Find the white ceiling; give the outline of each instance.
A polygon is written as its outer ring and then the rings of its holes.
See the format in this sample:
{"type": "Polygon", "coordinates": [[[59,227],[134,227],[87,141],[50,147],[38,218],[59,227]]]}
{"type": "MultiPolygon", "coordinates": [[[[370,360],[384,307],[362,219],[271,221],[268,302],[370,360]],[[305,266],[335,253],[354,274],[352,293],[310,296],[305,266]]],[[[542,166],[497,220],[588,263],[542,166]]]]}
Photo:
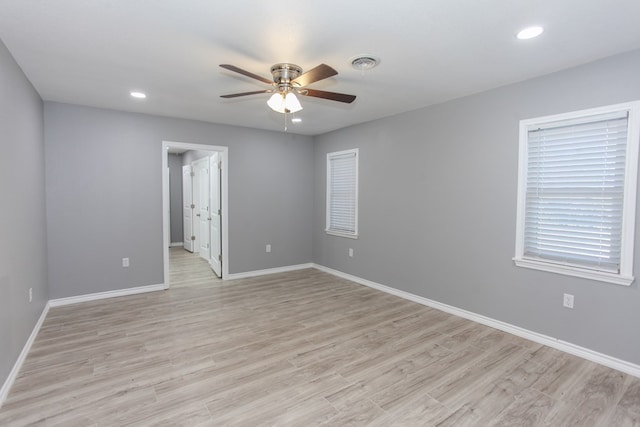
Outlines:
{"type": "Polygon", "coordinates": [[[323,62],[335,68],[340,74],[309,87],[357,95],[352,105],[301,96],[303,110],[297,114],[304,122],[289,126],[289,132],[315,135],[523,80],[640,47],[640,0],[306,0],[298,2],[186,0],[1,0],[0,5],[0,36],[44,100],[48,100],[280,131],[284,130],[284,115],[271,111],[266,104],[268,94],[225,100],[219,95],[267,88],[259,82],[219,68],[218,64],[229,63],[270,79],[269,68],[277,62],[292,62],[307,70],[323,62]],[[381,65],[363,74],[350,66],[350,58],[362,53],[381,57],[381,65]],[[513,35],[522,28],[534,24],[545,26],[545,32],[537,39],[522,42],[513,35]],[[130,90],[146,91],[147,100],[131,99],[130,90]]]}

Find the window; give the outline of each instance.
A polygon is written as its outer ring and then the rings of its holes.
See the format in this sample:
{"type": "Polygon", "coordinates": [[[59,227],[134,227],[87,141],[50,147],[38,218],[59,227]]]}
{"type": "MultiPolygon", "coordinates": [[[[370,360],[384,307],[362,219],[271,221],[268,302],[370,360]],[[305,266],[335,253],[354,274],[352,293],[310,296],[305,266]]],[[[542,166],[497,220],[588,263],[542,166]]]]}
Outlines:
{"type": "Polygon", "coordinates": [[[520,133],[516,250],[515,265],[625,285],[633,283],[633,251],[638,153],[640,131],[640,101],[565,114],[520,121],[520,133]]]}
{"type": "Polygon", "coordinates": [[[327,171],[326,232],[329,234],[353,238],[357,238],[358,234],[357,220],[358,208],[358,149],[327,153],[327,171]]]}

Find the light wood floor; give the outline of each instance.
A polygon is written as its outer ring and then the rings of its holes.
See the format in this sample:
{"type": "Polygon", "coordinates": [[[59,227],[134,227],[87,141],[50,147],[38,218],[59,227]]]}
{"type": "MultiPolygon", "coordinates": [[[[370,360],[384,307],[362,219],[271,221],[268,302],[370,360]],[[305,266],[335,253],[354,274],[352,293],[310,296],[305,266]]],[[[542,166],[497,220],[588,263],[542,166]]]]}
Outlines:
{"type": "Polygon", "coordinates": [[[204,262],[180,249],[171,249],[171,290],[52,308],[0,413],[0,425],[75,426],[173,425],[304,426],[322,425],[335,426],[496,426],[640,426],[640,380],[529,341],[316,271],[307,270],[228,282],[215,280],[204,262]]]}

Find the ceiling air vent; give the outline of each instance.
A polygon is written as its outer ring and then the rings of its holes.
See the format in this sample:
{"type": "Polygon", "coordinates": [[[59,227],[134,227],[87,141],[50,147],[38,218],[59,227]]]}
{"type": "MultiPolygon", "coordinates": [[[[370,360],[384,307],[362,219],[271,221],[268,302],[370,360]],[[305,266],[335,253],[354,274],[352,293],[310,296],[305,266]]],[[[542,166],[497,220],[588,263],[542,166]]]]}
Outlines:
{"type": "Polygon", "coordinates": [[[360,55],[351,59],[351,66],[355,69],[360,71],[364,71],[372,69],[378,65],[380,61],[377,57],[370,55],[360,55]]]}

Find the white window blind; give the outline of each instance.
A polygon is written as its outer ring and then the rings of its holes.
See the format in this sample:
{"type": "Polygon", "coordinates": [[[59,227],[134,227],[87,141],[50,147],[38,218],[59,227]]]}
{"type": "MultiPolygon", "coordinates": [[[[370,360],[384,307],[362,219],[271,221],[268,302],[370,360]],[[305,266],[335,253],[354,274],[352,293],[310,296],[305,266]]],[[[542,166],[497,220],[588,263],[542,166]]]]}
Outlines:
{"type": "Polygon", "coordinates": [[[358,149],[344,151],[327,154],[327,233],[353,237],[357,236],[357,221],[358,149]]]}
{"type": "Polygon", "coordinates": [[[640,101],[546,117],[520,121],[520,151],[518,189],[518,205],[515,264],[520,266],[626,285],[633,283],[633,251],[638,152],[640,133],[640,101]]]}
{"type": "Polygon", "coordinates": [[[570,123],[529,130],[528,141],[528,159],[526,181],[526,199],[524,257],[541,258],[612,273],[620,273],[620,253],[628,120],[626,111],[624,114],[606,115],[591,118],[585,122],[570,123]]]}

